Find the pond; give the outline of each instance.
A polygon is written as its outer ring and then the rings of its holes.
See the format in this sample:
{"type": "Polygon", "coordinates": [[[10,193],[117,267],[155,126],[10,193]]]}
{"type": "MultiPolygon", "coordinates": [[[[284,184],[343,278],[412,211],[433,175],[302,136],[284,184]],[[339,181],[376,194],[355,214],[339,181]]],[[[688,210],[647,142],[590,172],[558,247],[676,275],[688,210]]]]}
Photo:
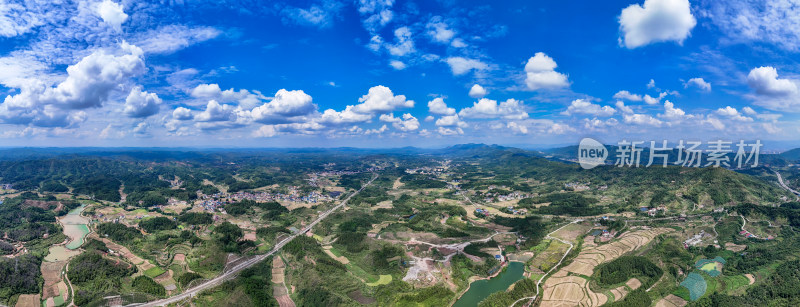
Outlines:
{"type": "Polygon", "coordinates": [[[60,222],[64,228],[63,232],[70,238],[70,242],[66,246],[67,249],[73,250],[79,248],[84,242],[85,236],[89,234],[88,219],[80,215],[85,208],[85,204],[72,210],[64,217],[60,218],[60,222]]]}
{"type": "Polygon", "coordinates": [[[460,297],[452,307],[472,307],[477,306],[479,302],[483,300],[490,295],[498,291],[505,291],[509,286],[523,278],[524,268],[524,263],[513,261],[508,264],[507,269],[503,271],[495,277],[487,280],[485,279],[475,281],[470,284],[469,290],[460,297]]]}

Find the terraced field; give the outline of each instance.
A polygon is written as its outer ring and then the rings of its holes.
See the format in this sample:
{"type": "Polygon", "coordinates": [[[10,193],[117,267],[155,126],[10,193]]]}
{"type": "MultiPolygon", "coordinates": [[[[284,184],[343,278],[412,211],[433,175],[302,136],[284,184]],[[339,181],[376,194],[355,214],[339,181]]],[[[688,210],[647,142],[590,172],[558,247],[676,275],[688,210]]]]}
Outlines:
{"type": "MultiPolygon", "coordinates": [[[[583,249],[575,259],[568,265],[562,268],[545,281],[543,288],[544,289],[541,306],[600,306],[606,303],[611,299],[616,300],[621,300],[627,292],[627,288],[623,289],[615,289],[617,293],[612,292],[613,298],[609,298],[606,294],[593,292],[588,286],[589,278],[593,274],[595,267],[602,263],[611,261],[626,253],[636,250],[644,246],[657,236],[674,230],[667,228],[660,228],[646,229],[645,228],[625,233],[610,243],[598,246],[591,240],[585,240],[583,249]]],[[[632,288],[636,286],[636,282],[630,281],[628,287],[632,288]]]]}

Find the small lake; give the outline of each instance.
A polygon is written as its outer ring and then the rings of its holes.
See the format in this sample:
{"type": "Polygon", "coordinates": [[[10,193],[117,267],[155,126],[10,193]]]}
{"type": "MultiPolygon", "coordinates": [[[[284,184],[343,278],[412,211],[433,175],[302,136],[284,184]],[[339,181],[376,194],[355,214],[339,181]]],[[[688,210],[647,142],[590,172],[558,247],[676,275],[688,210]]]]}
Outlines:
{"type": "Polygon", "coordinates": [[[505,291],[509,286],[523,278],[524,268],[524,263],[513,261],[508,264],[507,268],[495,277],[488,280],[484,279],[472,282],[468,291],[461,296],[452,307],[473,307],[477,306],[479,302],[483,300],[490,295],[498,291],[505,291]]]}
{"type": "Polygon", "coordinates": [[[80,215],[86,206],[85,204],[72,210],[65,216],[59,219],[64,228],[63,232],[72,240],[66,245],[66,249],[73,250],[79,248],[84,242],[85,237],[90,232],[88,226],[88,219],[80,215]]]}

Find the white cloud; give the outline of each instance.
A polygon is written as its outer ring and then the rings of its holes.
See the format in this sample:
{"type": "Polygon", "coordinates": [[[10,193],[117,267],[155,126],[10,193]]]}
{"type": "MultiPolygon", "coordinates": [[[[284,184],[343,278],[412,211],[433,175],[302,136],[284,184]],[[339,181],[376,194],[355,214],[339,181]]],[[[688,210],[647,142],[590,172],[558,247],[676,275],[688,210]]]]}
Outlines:
{"type": "Polygon", "coordinates": [[[427,31],[427,35],[431,38],[431,41],[439,43],[446,44],[452,40],[455,35],[455,31],[449,28],[447,24],[443,22],[441,16],[434,16],[429,21],[426,26],[427,31]]]}
{"type": "Polygon", "coordinates": [[[452,115],[456,113],[455,109],[448,107],[441,97],[438,97],[428,102],[429,113],[439,115],[452,115]]]}
{"type": "Polygon", "coordinates": [[[742,110],[745,114],[750,115],[755,115],[758,113],[755,110],[748,106],[746,106],[742,108],[742,110]]]}
{"type": "Polygon", "coordinates": [[[354,106],[353,111],[360,113],[369,114],[389,112],[399,108],[410,108],[414,106],[414,100],[407,100],[404,95],[394,95],[389,88],[381,85],[370,88],[367,94],[358,99],[361,104],[354,106]]]}
{"type": "Polygon", "coordinates": [[[416,51],[415,49],[411,31],[408,27],[400,27],[394,31],[396,41],[395,45],[388,46],[389,54],[396,56],[404,56],[408,54],[413,53],[416,51]]]}
{"type": "Polygon", "coordinates": [[[654,79],[650,79],[649,83],[647,84],[647,88],[650,89],[655,88],[655,83],[654,79]]]}
{"type": "Polygon", "coordinates": [[[625,105],[623,101],[617,101],[615,104],[616,107],[621,113],[626,114],[630,114],[635,112],[630,107],[625,105]]]}
{"type": "Polygon", "coordinates": [[[124,12],[122,4],[116,3],[110,0],[105,0],[98,4],[96,9],[96,13],[108,24],[117,31],[121,31],[121,25],[128,19],[128,15],[124,12]]]}
{"type": "Polygon", "coordinates": [[[795,0],[763,0],[761,1],[704,1],[704,12],[722,33],[726,35],[728,41],[748,43],[753,42],[764,42],[776,45],[785,50],[796,51],[800,48],[800,7],[795,0]]]}
{"type": "Polygon", "coordinates": [[[258,92],[253,92],[243,89],[237,91],[233,89],[222,90],[218,84],[200,84],[190,91],[190,96],[207,100],[216,100],[223,103],[234,102],[238,102],[242,107],[251,108],[257,105],[266,98],[258,92]]]}
{"type": "Polygon", "coordinates": [[[480,71],[484,71],[489,69],[489,65],[476,59],[472,59],[461,57],[449,57],[444,60],[450,67],[453,74],[457,76],[465,74],[473,70],[480,71]]]}
{"type": "Polygon", "coordinates": [[[281,11],[284,17],[284,22],[287,23],[292,22],[301,25],[308,26],[312,26],[320,28],[326,28],[330,27],[337,16],[344,5],[337,1],[328,0],[322,1],[321,5],[313,4],[307,9],[290,6],[285,7],[281,11]]]}
{"type": "Polygon", "coordinates": [[[393,20],[394,14],[391,9],[394,3],[394,0],[358,0],[358,10],[361,15],[367,17],[362,20],[363,27],[370,33],[374,35],[379,30],[393,20]]]}
{"type": "Polygon", "coordinates": [[[208,103],[204,111],[195,115],[194,120],[201,123],[206,122],[208,123],[223,122],[223,123],[200,125],[201,128],[205,129],[228,128],[244,125],[248,115],[241,109],[227,104],[221,104],[214,100],[208,101],[208,103]]]}
{"type": "Polygon", "coordinates": [[[659,114],[658,116],[667,120],[671,123],[675,123],[685,119],[692,118],[692,115],[686,115],[685,111],[679,108],[676,108],[673,103],[667,100],[664,104],[664,108],[665,110],[663,114],[659,114]]]}
{"type": "Polygon", "coordinates": [[[527,126],[520,124],[516,122],[511,122],[507,123],[506,128],[510,129],[513,133],[520,134],[527,134],[528,130],[527,126]]]}
{"type": "Polygon", "coordinates": [[[741,115],[737,109],[730,106],[726,106],[725,108],[719,108],[716,112],[718,115],[723,116],[736,121],[745,122],[752,122],[753,118],[741,115]]]}
{"type": "Polygon", "coordinates": [[[320,122],[325,124],[336,125],[354,123],[367,122],[371,120],[373,116],[372,114],[367,114],[359,113],[354,111],[354,106],[347,106],[344,110],[340,112],[332,109],[328,109],[324,111],[320,118],[320,122]]]}
{"type": "Polygon", "coordinates": [[[364,134],[368,135],[375,134],[381,134],[387,131],[388,131],[388,127],[386,125],[382,125],[380,128],[376,129],[369,129],[364,132],[364,134]]]}
{"type": "Polygon", "coordinates": [[[464,131],[460,128],[452,128],[438,127],[437,132],[441,135],[445,136],[460,135],[464,134],[464,131]]]}
{"type": "Polygon", "coordinates": [[[528,113],[525,112],[523,104],[519,101],[514,99],[509,99],[499,104],[494,100],[482,98],[471,107],[465,108],[460,111],[459,115],[465,118],[493,118],[516,119],[528,118],[528,113]]]}
{"type": "Polygon", "coordinates": [[[193,115],[191,110],[187,108],[183,107],[179,107],[175,109],[174,109],[172,114],[174,119],[181,120],[188,120],[193,119],[193,115]]]}
{"type": "Polygon", "coordinates": [[[455,48],[463,48],[468,46],[466,42],[462,39],[460,38],[456,38],[454,39],[453,39],[450,45],[455,48]]]}
{"type": "Polygon", "coordinates": [[[622,10],[619,17],[620,29],[623,35],[619,42],[629,49],[637,48],[651,43],[673,41],[682,44],[685,39],[690,36],[691,31],[697,23],[691,12],[689,0],[645,0],[644,5],[633,4],[622,10]]]}
{"type": "Polygon", "coordinates": [[[755,95],[749,97],[754,100],[756,104],[773,110],[798,111],[797,105],[800,105],[800,92],[798,89],[799,80],[784,78],[778,78],[778,74],[775,68],[767,66],[768,67],[759,67],[751,70],[747,77],[748,86],[755,91],[755,95]]]}
{"type": "Polygon", "coordinates": [[[570,86],[566,75],[555,71],[557,64],[552,58],[541,52],[537,52],[534,57],[530,57],[525,67],[526,77],[525,82],[529,90],[550,89],[556,89],[570,86]]]}
{"type": "Polygon", "coordinates": [[[709,117],[702,121],[701,120],[701,124],[707,124],[711,126],[715,129],[721,131],[725,129],[725,125],[718,119],[714,117],[709,117]]]}
{"type": "Polygon", "coordinates": [[[566,115],[581,114],[589,114],[594,116],[607,117],[613,115],[616,111],[613,107],[607,106],[602,106],[595,104],[583,99],[576,99],[571,102],[571,104],[562,114],[566,115]]]}
{"type": "Polygon", "coordinates": [[[407,132],[417,130],[420,126],[418,119],[408,113],[403,114],[402,118],[398,118],[393,116],[393,114],[390,113],[381,115],[379,119],[382,121],[392,123],[393,127],[399,130],[407,132]]]}
{"type": "Polygon", "coordinates": [[[468,126],[468,124],[460,119],[458,114],[452,114],[454,115],[443,116],[437,120],[436,119],[435,125],[441,127],[455,127],[464,128],[468,126]]]}
{"type": "Polygon", "coordinates": [[[276,92],[275,96],[272,100],[253,109],[250,113],[254,121],[266,124],[280,124],[300,121],[305,117],[316,111],[317,107],[312,102],[312,97],[301,90],[294,90],[290,91],[282,89],[276,92]]]}
{"type": "Polygon", "coordinates": [[[480,98],[484,97],[487,93],[486,89],[481,86],[478,84],[474,84],[471,88],[469,92],[469,96],[473,98],[480,98]]]}
{"type": "Polygon", "coordinates": [[[614,94],[613,98],[616,99],[622,99],[632,101],[642,101],[642,96],[637,94],[633,94],[626,90],[622,90],[614,94]]]}
{"type": "Polygon", "coordinates": [[[215,38],[222,34],[220,30],[210,27],[199,26],[195,27],[190,27],[183,25],[166,25],[153,30],[137,33],[133,41],[138,46],[147,53],[160,54],[169,54],[196,44],[204,42],[215,38]]]}
{"type": "Polygon", "coordinates": [[[623,121],[628,124],[645,125],[653,126],[657,127],[662,126],[663,122],[649,115],[645,114],[623,114],[623,121]]]}
{"type": "Polygon", "coordinates": [[[395,69],[398,70],[403,70],[407,67],[406,64],[401,61],[397,60],[391,60],[389,64],[391,66],[395,69]]]}
{"type": "Polygon", "coordinates": [[[27,33],[44,22],[38,14],[29,10],[21,4],[15,3],[10,3],[5,1],[0,4],[0,36],[7,37],[13,37],[27,33]]]}
{"type": "Polygon", "coordinates": [[[752,69],[747,77],[748,85],[755,90],[757,94],[769,96],[782,97],[797,94],[798,90],[798,86],[794,80],[778,78],[778,74],[776,69],[772,67],[767,66],[752,69]]]}
{"type": "Polygon", "coordinates": [[[644,102],[650,105],[652,105],[660,103],[661,99],[662,99],[668,94],[665,92],[661,92],[658,97],[653,97],[648,94],[646,94],[643,98],[644,102]]]}
{"type": "Polygon", "coordinates": [[[108,100],[111,93],[123,86],[132,78],[143,72],[144,64],[141,49],[123,42],[118,51],[114,52],[103,50],[98,50],[80,60],[79,62],[67,68],[67,77],[54,87],[46,86],[44,82],[37,80],[30,80],[17,95],[7,96],[0,108],[0,120],[6,123],[23,124],[29,124],[52,127],[57,126],[62,127],[75,125],[86,120],[86,113],[69,111],[91,108],[99,108],[108,100]]]}
{"type": "Polygon", "coordinates": [[[127,96],[125,106],[123,112],[129,117],[140,118],[148,117],[159,112],[160,105],[162,104],[162,100],[154,93],[150,93],[143,91],[138,87],[134,87],[127,96]]]}
{"type": "Polygon", "coordinates": [[[711,84],[707,82],[702,78],[691,78],[685,83],[684,84],[684,88],[689,88],[687,87],[693,86],[703,91],[710,92],[712,88],[711,89],[711,84]]]}

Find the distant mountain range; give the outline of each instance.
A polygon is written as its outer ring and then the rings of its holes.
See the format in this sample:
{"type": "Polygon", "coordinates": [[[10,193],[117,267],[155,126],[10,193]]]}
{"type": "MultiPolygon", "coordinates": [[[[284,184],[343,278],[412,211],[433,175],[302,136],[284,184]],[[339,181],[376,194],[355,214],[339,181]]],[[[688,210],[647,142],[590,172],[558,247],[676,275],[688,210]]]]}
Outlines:
{"type": "MultiPolygon", "coordinates": [[[[126,157],[147,160],[177,160],[191,158],[195,159],[215,155],[263,155],[285,153],[297,153],[388,154],[411,155],[420,154],[470,156],[484,156],[501,152],[532,156],[537,156],[554,160],[577,161],[578,157],[578,146],[574,145],[540,150],[529,150],[503,146],[495,144],[491,145],[476,143],[454,145],[436,149],[414,147],[386,148],[379,148],[375,149],[367,148],[342,147],[338,148],[200,148],[182,147],[170,148],[158,147],[154,148],[140,147],[53,147],[45,148],[33,147],[0,149],[0,159],[7,160],[33,159],[72,156],[126,157]]],[[[800,162],[800,147],[778,154],[760,154],[760,163],[777,166],[800,162]]],[[[614,145],[605,145],[609,153],[608,160],[613,162],[616,158],[618,146],[614,145]]],[[[648,147],[643,147],[640,162],[645,165],[649,160],[649,151],[648,147]]],[[[678,150],[673,150],[667,153],[670,161],[677,161],[678,150]]],[[[656,158],[653,164],[661,164],[660,158],[656,158]]],[[[732,162],[734,153],[729,154],[732,162]]]]}

